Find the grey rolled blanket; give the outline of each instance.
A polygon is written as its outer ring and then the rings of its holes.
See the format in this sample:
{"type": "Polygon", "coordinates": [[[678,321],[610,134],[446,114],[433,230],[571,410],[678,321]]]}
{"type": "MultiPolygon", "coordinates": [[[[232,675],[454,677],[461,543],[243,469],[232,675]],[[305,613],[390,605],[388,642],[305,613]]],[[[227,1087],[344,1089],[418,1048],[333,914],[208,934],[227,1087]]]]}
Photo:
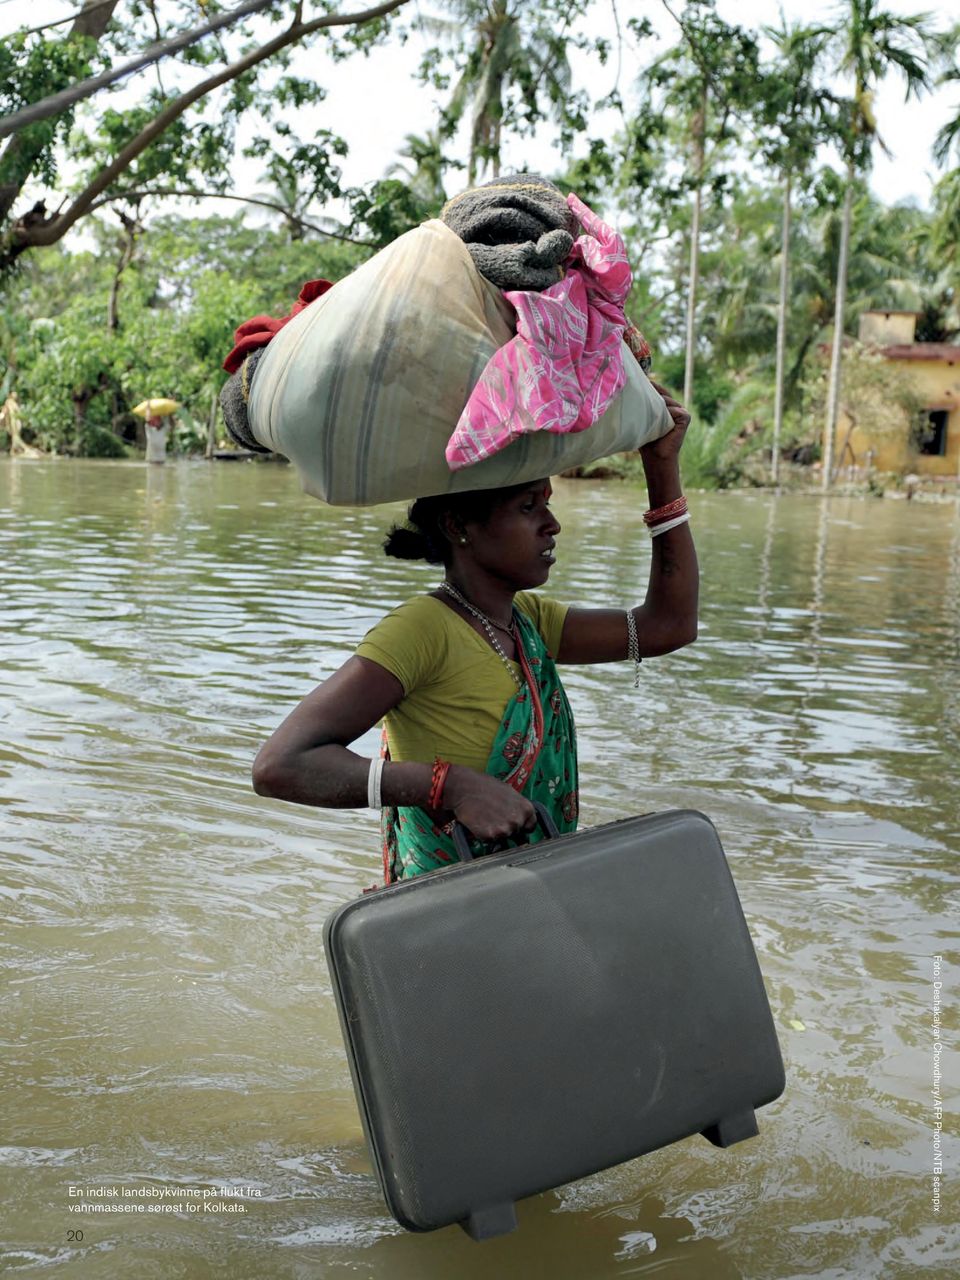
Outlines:
{"type": "Polygon", "coordinates": [[[535,174],[522,173],[495,179],[452,198],[441,212],[440,219],[464,241],[478,270],[501,290],[542,291],[563,278],[562,264],[570,252],[580,225],[559,189],[545,178],[535,174]]]}

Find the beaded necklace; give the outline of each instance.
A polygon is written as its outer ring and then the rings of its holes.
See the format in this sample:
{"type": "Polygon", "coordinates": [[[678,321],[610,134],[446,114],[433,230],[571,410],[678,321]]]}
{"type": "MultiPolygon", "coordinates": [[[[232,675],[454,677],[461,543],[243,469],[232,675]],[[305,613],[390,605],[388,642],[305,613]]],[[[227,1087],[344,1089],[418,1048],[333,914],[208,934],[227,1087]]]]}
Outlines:
{"type": "Polygon", "coordinates": [[[492,646],[510,675],[518,690],[522,689],[524,682],[514,669],[494,631],[495,627],[511,635],[519,651],[520,641],[513,619],[509,628],[496,623],[464,597],[449,581],[445,580],[440,583],[440,589],[446,592],[481,623],[492,646]]]}

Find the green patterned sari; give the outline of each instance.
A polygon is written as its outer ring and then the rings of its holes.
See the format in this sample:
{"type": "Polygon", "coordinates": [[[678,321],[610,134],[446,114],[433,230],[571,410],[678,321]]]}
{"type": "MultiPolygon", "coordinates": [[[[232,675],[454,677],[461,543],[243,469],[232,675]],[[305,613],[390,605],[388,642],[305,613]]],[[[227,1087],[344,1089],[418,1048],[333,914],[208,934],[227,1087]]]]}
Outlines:
{"type": "MultiPolygon", "coordinates": [[[[517,658],[524,676],[524,685],[507,703],[484,771],[512,786],[529,800],[541,802],[553,817],[561,834],[575,830],[578,816],[578,779],[575,731],[572,713],[551,655],[534,624],[520,609],[513,609],[519,640],[517,658]]],[[[382,809],[384,882],[389,885],[459,861],[451,835],[452,825],[438,826],[420,807],[402,806],[382,809]]],[[[531,844],[543,838],[539,829],[529,835],[531,844]]],[[[386,754],[386,733],[380,753],[386,754]]],[[[482,846],[474,844],[475,852],[482,852],[482,846]]]]}

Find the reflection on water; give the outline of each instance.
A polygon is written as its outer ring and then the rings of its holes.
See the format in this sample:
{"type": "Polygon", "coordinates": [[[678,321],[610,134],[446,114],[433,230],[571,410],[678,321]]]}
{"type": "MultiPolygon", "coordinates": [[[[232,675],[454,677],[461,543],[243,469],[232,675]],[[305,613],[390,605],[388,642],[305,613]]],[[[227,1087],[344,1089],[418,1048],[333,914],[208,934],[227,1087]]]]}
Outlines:
{"type": "MultiPolygon", "coordinates": [[[[0,466],[0,590],[5,618],[0,750],[2,1090],[0,1245],[12,1274],[256,1278],[355,1275],[405,1280],[494,1277],[894,1277],[955,1275],[960,1255],[954,1196],[932,1213],[932,956],[944,954],[944,992],[955,984],[956,861],[960,815],[953,775],[960,730],[960,518],[952,505],[699,494],[692,503],[704,577],[702,639],[686,652],[645,663],[638,694],[626,666],[572,669],[566,676],[580,731],[585,823],[681,805],[705,810],[720,828],[760,956],[789,1071],[786,1096],[761,1113],[761,1139],[721,1153],[697,1138],[520,1205],[520,1232],[479,1247],[455,1230],[409,1237],[386,1216],[367,1162],[319,940],[325,915],[377,876],[375,819],[367,812],[323,813],[254,797],[248,767],[258,745],[299,697],[338,665],[384,608],[435,581],[435,571],[389,562],[377,550],[382,530],[400,510],[335,511],[301,495],[284,467],[44,462],[0,466]],[[172,1212],[72,1215],[70,1187],[149,1188],[172,1212]],[[205,1190],[246,1213],[189,1212],[182,1198],[205,1190]]],[[[564,527],[550,591],[578,603],[630,603],[642,594],[647,568],[642,493],[628,487],[559,483],[554,503],[564,527]]],[[[945,1039],[956,1040],[956,1007],[944,1002],[945,1039]]]]}

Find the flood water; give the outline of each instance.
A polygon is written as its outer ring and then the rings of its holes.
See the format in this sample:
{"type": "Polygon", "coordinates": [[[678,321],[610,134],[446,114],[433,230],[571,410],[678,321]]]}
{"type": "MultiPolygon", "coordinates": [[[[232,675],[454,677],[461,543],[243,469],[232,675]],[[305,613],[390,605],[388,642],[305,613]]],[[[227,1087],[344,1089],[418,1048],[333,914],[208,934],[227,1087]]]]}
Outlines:
{"type": "MultiPolygon", "coordinates": [[[[738,494],[691,496],[703,577],[702,638],[685,652],[644,663],[639,691],[627,665],[571,669],[565,676],[579,726],[584,824],[675,806],[703,809],[719,828],[756,945],[787,1067],[786,1094],[759,1114],[761,1137],[721,1152],[698,1137],[520,1204],[517,1233],[478,1246],[455,1227],[421,1237],[403,1232],[386,1214],[366,1155],[321,946],[324,917],[378,877],[377,832],[371,811],[322,812],[255,797],[248,781],[253,753],[290,707],[346,658],[369,625],[392,604],[435,583],[436,571],[385,560],[377,541],[395,510],[336,511],[300,494],[293,470],[276,464],[0,463],[0,600],[4,616],[0,711],[0,895],[0,1252],[11,1275],[172,1280],[358,1277],[392,1280],[589,1280],[637,1276],[688,1280],[943,1277],[960,1274],[955,1138],[945,1138],[940,1213],[934,1209],[934,980],[940,981],[945,1125],[956,1115],[957,965],[960,702],[960,512],[951,504],[738,494]],[[76,1214],[77,1192],[116,1187],[170,1211],[76,1214]],[[191,1212],[183,1193],[206,1189],[220,1209],[191,1212]]],[[[550,593],[580,603],[632,604],[642,595],[649,557],[642,490],[612,483],[558,483],[554,505],[564,526],[550,593]]]]}

